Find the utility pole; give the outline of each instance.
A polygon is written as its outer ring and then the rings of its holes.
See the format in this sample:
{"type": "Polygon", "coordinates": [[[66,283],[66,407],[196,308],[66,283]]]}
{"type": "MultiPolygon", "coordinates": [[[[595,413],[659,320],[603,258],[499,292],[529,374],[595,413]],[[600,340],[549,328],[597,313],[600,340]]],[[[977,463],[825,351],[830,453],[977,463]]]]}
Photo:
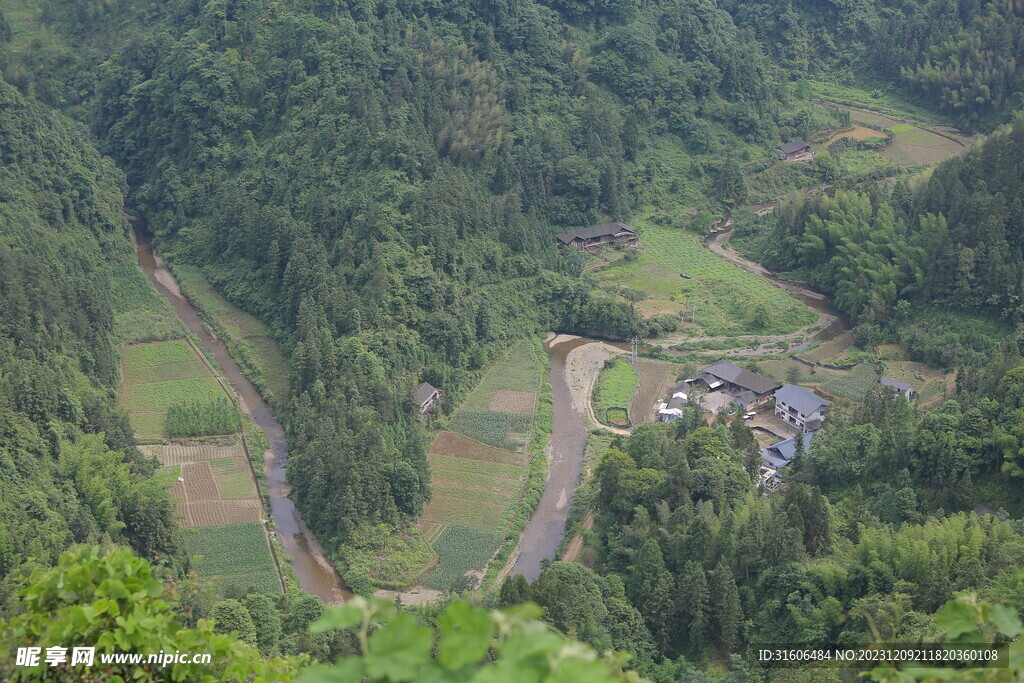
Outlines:
{"type": "Polygon", "coordinates": [[[638,357],[638,347],[639,341],[637,335],[634,335],[631,340],[631,364],[634,369],[636,369],[636,364],[638,357]]]}

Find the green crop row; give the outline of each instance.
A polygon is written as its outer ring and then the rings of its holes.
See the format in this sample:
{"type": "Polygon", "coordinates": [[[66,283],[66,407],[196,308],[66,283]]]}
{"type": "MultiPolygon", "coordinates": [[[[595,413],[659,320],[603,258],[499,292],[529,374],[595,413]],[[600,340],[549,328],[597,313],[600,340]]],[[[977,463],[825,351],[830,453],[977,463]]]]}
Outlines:
{"type": "Polygon", "coordinates": [[[533,415],[474,410],[460,410],[451,421],[451,429],[486,444],[510,450],[517,450],[522,444],[508,438],[509,433],[522,434],[529,433],[533,419],[533,415]]]}
{"type": "Polygon", "coordinates": [[[449,590],[456,588],[467,572],[482,569],[493,555],[502,539],[502,534],[482,531],[459,523],[448,524],[435,541],[433,545],[439,559],[438,566],[423,578],[423,585],[441,590],[449,590]]]}
{"type": "Polygon", "coordinates": [[[194,527],[182,529],[182,536],[186,548],[190,555],[199,556],[194,566],[198,575],[204,578],[220,578],[222,591],[232,585],[243,591],[250,588],[262,593],[281,593],[281,586],[276,567],[261,524],[254,522],[227,525],[194,527]]]}
{"type": "Polygon", "coordinates": [[[123,399],[128,410],[147,410],[164,411],[170,409],[173,405],[192,400],[206,402],[215,401],[225,396],[224,392],[217,380],[211,377],[206,377],[128,386],[124,389],[123,399]]]}
{"type": "Polygon", "coordinates": [[[494,364],[461,404],[463,409],[487,411],[490,407],[490,402],[495,393],[499,391],[536,392],[540,381],[540,365],[534,355],[535,350],[530,340],[524,340],[512,347],[504,358],[494,364]]]}
{"type": "Polygon", "coordinates": [[[130,371],[137,368],[196,360],[196,356],[191,346],[184,340],[167,341],[131,345],[123,348],[123,358],[126,368],[130,371]]]}

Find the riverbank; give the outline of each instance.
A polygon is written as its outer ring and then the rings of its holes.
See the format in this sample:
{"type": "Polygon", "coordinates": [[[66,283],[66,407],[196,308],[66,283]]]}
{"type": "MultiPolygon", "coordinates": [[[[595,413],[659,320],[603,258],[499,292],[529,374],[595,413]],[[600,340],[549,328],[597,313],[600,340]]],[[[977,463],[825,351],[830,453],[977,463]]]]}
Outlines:
{"type": "MultiPolygon", "coordinates": [[[[264,481],[268,496],[274,535],[291,561],[291,568],[302,589],[319,597],[327,604],[341,604],[348,595],[322,547],[307,526],[289,496],[291,488],[287,481],[285,470],[288,454],[288,448],[283,429],[274,417],[269,406],[243,372],[223,340],[214,335],[197,310],[182,291],[177,281],[154,251],[151,236],[136,227],[134,231],[139,266],[160,293],[165,296],[186,328],[198,339],[203,350],[214,358],[221,371],[233,389],[242,409],[266,435],[268,444],[262,455],[264,481]]],[[[230,305],[227,301],[221,301],[226,310],[230,305]]]]}

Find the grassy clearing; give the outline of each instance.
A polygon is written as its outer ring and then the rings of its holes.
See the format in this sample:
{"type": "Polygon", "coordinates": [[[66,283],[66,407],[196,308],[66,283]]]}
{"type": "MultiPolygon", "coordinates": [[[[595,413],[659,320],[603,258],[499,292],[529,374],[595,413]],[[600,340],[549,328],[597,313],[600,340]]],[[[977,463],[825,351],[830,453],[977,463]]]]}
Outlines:
{"type": "Polygon", "coordinates": [[[595,414],[599,421],[616,426],[629,426],[628,409],[631,400],[639,385],[639,374],[621,357],[613,357],[605,362],[605,365],[600,374],[591,399],[595,414]]]}
{"type": "Polygon", "coordinates": [[[379,533],[368,532],[351,544],[344,547],[342,552],[347,566],[345,577],[351,587],[365,580],[379,588],[402,590],[412,584],[424,571],[436,561],[437,557],[430,544],[418,527],[414,526],[400,533],[392,533],[382,528],[379,533]]]}
{"type": "Polygon", "coordinates": [[[185,337],[186,330],[168,301],[157,291],[138,267],[130,261],[116,263],[112,270],[112,303],[115,320],[115,333],[122,343],[131,344],[146,341],[171,339],[185,337]]]}
{"type": "Polygon", "coordinates": [[[130,411],[166,411],[174,404],[193,399],[203,401],[214,401],[224,396],[224,392],[217,380],[211,377],[205,377],[129,386],[125,387],[123,394],[123,402],[130,411]]]}
{"type": "Polygon", "coordinates": [[[500,533],[482,531],[459,523],[452,523],[442,531],[434,542],[434,548],[439,558],[439,566],[424,577],[423,585],[442,590],[451,590],[459,580],[469,572],[482,568],[494,554],[502,539],[500,533]]]}
{"type": "Polygon", "coordinates": [[[175,340],[125,346],[123,350],[123,360],[127,371],[131,372],[140,368],[191,361],[198,361],[195,353],[190,345],[183,340],[175,340]]]}
{"type": "Polygon", "coordinates": [[[839,373],[825,370],[814,375],[813,381],[817,381],[825,392],[857,401],[862,400],[868,391],[878,385],[879,376],[876,367],[870,363],[863,363],[844,373],[839,373]]]}
{"type": "Polygon", "coordinates": [[[183,265],[174,265],[174,273],[179,285],[192,303],[225,341],[231,354],[266,400],[277,408],[288,397],[289,364],[276,341],[272,329],[257,318],[242,311],[218,293],[199,268],[183,265]]]}
{"type": "Polygon", "coordinates": [[[262,525],[254,522],[217,526],[195,527],[182,530],[182,537],[187,551],[194,557],[199,556],[193,565],[201,578],[220,579],[222,592],[230,586],[243,590],[251,588],[262,593],[281,593],[281,585],[262,525]]]}
{"type": "Polygon", "coordinates": [[[698,236],[678,229],[659,226],[645,220],[635,222],[644,250],[628,263],[621,261],[595,272],[605,289],[615,293],[621,285],[646,293],[647,298],[639,304],[641,310],[679,309],[688,322],[696,306],[696,326],[709,335],[789,333],[814,322],[816,315],[812,310],[767,280],[738,267],[708,249],[698,236]],[[689,275],[690,279],[681,278],[681,274],[689,275]]]}

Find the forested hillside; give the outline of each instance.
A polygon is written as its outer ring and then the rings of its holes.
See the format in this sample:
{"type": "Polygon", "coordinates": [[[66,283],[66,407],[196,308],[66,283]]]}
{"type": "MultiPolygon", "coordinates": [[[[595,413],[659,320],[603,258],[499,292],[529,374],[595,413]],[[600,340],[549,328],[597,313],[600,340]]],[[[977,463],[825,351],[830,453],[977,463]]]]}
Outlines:
{"type": "Polygon", "coordinates": [[[984,324],[971,324],[972,330],[951,330],[934,318],[918,326],[909,320],[921,318],[920,311],[932,307],[963,315],[980,314],[1016,325],[1024,319],[1021,301],[1024,294],[1024,166],[1024,120],[1019,119],[961,157],[944,162],[931,172],[891,187],[872,186],[788,201],[768,219],[759,249],[769,266],[785,270],[799,270],[818,286],[834,295],[836,305],[853,316],[861,343],[873,343],[887,336],[903,340],[916,357],[937,366],[977,365],[988,361],[992,344],[984,324]]]}
{"type": "Polygon", "coordinates": [[[86,129],[27,99],[0,79],[0,390],[0,599],[7,603],[15,584],[6,580],[25,565],[49,567],[71,543],[126,543],[146,557],[176,553],[177,545],[173,510],[162,479],[155,478],[156,461],[142,456],[135,448],[126,417],[115,408],[118,361],[113,309],[115,268],[134,258],[122,210],[123,175],[91,145],[86,129]]]}
{"type": "MultiPolygon", "coordinates": [[[[1024,443],[1024,122],[1019,112],[1024,85],[1024,1],[870,0],[783,4],[753,0],[379,0],[39,0],[0,0],[0,614],[10,640],[116,631],[138,648],[210,647],[218,662],[203,673],[290,679],[312,659],[344,658],[337,670],[314,669],[308,677],[392,680],[486,676],[619,680],[625,665],[654,680],[764,680],[743,652],[757,644],[942,640],[958,627],[945,605],[986,638],[1020,636],[1024,443]],[[932,406],[874,390],[836,402],[824,427],[786,472],[786,489],[769,497],[758,486],[759,446],[742,417],[709,416],[692,404],[672,425],[641,424],[598,453],[584,497],[593,514],[576,562],[554,562],[531,585],[519,574],[477,601],[510,609],[497,614],[460,602],[398,613],[389,602],[357,600],[329,614],[318,598],[291,589],[278,599],[234,589],[220,595],[188,578],[164,474],[135,448],[130,425],[116,403],[119,344],[184,333],[133,305],[136,296],[157,296],[134,267],[126,212],[165,257],[267,325],[290,362],[289,395],[277,398],[290,450],[287,475],[297,507],[343,575],[353,542],[413,537],[431,488],[426,445],[493,362],[521,339],[555,330],[619,340],[680,335],[695,364],[717,349],[791,361],[831,319],[787,300],[754,260],[818,287],[850,318],[858,364],[885,367],[875,346],[888,341],[908,358],[950,372],[932,406]],[[721,319],[718,332],[696,327],[698,300],[680,302],[680,279],[694,286],[742,273],[746,291],[768,291],[792,305],[792,327],[769,326],[782,308],[759,303],[752,331],[721,319]],[[615,252],[637,287],[594,274],[595,258],[554,244],[560,230],[634,218],[651,260],[615,252]],[[939,117],[989,137],[935,168],[869,155],[908,132],[946,140],[945,158],[967,144],[939,117]],[[914,100],[914,125],[879,115],[878,130],[852,125],[851,112],[824,104],[822,92],[854,86],[870,100],[914,100]],[[705,248],[713,218],[736,221],[735,239],[753,257],[722,276],[724,243],[705,248]],[[805,137],[818,153],[807,162],[776,160],[776,146],[805,137]],[[422,417],[410,390],[423,381],[443,391],[434,415],[422,417]],[[667,306],[644,316],[639,305],[655,276],[667,306]],[[118,580],[136,591],[137,604],[107,593],[118,580]],[[595,649],[568,642],[536,621],[533,600],[549,625],[595,649]],[[699,253],[706,276],[691,271],[682,253],[699,253]],[[124,626],[129,607],[153,629],[124,626]],[[102,617],[83,626],[81,604],[102,617]],[[678,251],[680,258],[660,262],[659,249],[678,251]]],[[[234,410],[221,401],[229,427],[180,430],[210,408],[197,403],[173,413],[173,434],[236,431],[234,410]]]]}
{"type": "MultiPolygon", "coordinates": [[[[581,564],[555,562],[531,586],[519,575],[501,587],[502,605],[535,600],[555,626],[599,648],[611,647],[632,653],[639,671],[655,680],[713,680],[701,671],[711,662],[728,663],[737,681],[753,674],[741,655],[748,644],[914,642],[939,642],[946,623],[934,614],[960,591],[973,590],[990,599],[1020,609],[1019,589],[1024,533],[1019,521],[965,512],[945,516],[941,508],[957,510],[964,483],[940,480],[946,467],[938,456],[920,465],[887,460],[892,454],[870,450],[885,448],[887,435],[905,432],[892,421],[908,414],[905,400],[880,393],[872,409],[816,435],[807,461],[784,493],[766,497],[757,491],[744,465],[758,454],[753,435],[741,420],[709,426],[694,409],[671,425],[646,425],[602,454],[595,469],[594,527],[587,535],[581,564]],[[912,482],[903,465],[915,472],[935,471],[935,480],[912,482]],[[913,490],[935,492],[917,501],[913,490]],[[888,482],[908,484],[898,492],[888,482]]],[[[950,420],[956,409],[950,405],[924,418],[913,444],[913,457],[920,457],[963,425],[950,420]],[[935,430],[945,420],[946,434],[935,430]]],[[[835,671],[813,669],[797,680],[839,680],[835,671]]],[[[977,433],[967,432],[974,449],[985,448],[977,433]]]]}
{"type": "Polygon", "coordinates": [[[299,503],[330,549],[347,540],[361,523],[401,525],[419,513],[426,491],[426,463],[419,426],[407,416],[408,390],[421,378],[441,387],[454,402],[474,375],[510,341],[534,330],[553,328],[620,337],[672,328],[672,320],[639,321],[626,301],[597,296],[578,278],[580,259],[557,254],[551,236],[561,226],[627,218],[634,207],[683,191],[695,201],[704,193],[743,193],[735,155],[762,157],[779,136],[792,134],[793,119],[783,107],[785,77],[725,12],[698,13],[656,42],[650,28],[687,8],[641,8],[624,2],[602,11],[520,2],[498,8],[456,3],[363,7],[179,2],[150,7],[126,2],[120,11],[43,12],[40,20],[84,42],[69,63],[42,49],[31,59],[8,55],[23,87],[89,121],[103,148],[126,171],[132,207],[172,258],[205,266],[206,275],[235,302],[276,326],[293,360],[292,396],[286,420],[293,452],[289,470],[299,503]],[[100,48],[112,34],[131,36],[106,55],[100,48]],[[80,97],[63,100],[71,81],[80,97]]]}

